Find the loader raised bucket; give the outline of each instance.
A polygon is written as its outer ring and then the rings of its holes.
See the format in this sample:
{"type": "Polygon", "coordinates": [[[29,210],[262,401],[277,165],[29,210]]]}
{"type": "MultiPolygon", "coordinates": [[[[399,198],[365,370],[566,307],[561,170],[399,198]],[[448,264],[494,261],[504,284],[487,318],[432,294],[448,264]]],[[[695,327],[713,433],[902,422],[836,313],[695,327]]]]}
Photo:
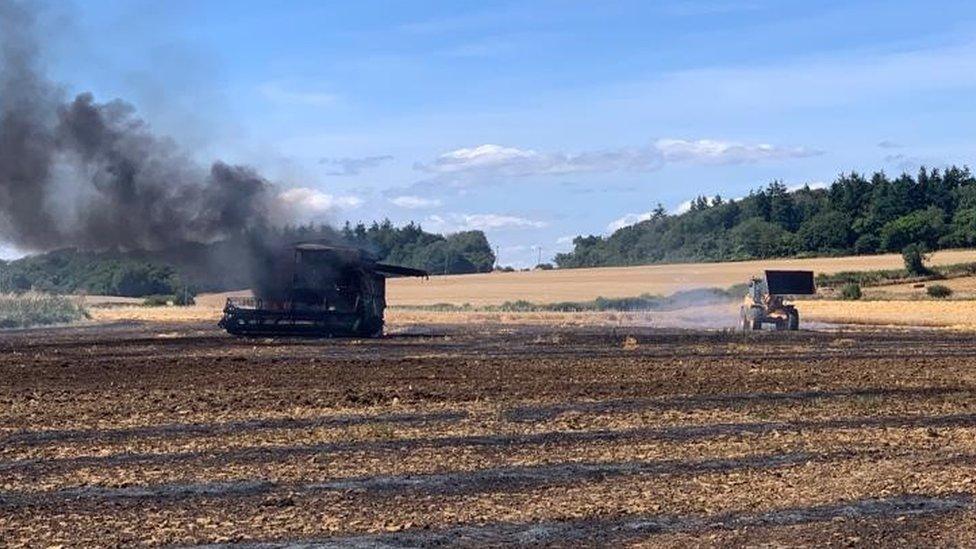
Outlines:
{"type": "Polygon", "coordinates": [[[812,271],[785,270],[766,270],[765,275],[768,293],[772,295],[812,295],[816,293],[814,281],[814,275],[812,271]]]}

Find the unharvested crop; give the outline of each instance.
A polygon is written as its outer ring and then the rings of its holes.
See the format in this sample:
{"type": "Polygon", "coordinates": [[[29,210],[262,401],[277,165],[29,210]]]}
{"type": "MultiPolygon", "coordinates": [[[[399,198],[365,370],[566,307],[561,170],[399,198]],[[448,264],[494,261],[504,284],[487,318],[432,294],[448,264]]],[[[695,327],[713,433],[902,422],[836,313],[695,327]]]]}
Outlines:
{"type": "Polygon", "coordinates": [[[31,292],[22,294],[6,294],[0,295],[0,328],[17,328],[74,322],[88,317],[87,311],[80,300],[63,296],[31,292]]]}
{"type": "Polygon", "coordinates": [[[842,299],[849,300],[857,300],[862,297],[862,293],[861,286],[857,283],[846,283],[841,289],[841,295],[842,299]]]}

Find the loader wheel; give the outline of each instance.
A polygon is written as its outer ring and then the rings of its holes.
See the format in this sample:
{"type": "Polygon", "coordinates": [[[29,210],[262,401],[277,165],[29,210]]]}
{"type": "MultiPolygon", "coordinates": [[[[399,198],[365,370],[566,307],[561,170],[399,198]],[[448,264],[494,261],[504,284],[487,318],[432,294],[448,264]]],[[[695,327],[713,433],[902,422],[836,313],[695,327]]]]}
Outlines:
{"type": "Polygon", "coordinates": [[[797,310],[794,309],[788,312],[787,320],[788,330],[793,331],[797,331],[799,327],[799,314],[797,310]]]}
{"type": "Polygon", "coordinates": [[[360,337],[371,338],[378,338],[383,336],[383,320],[376,317],[368,317],[361,320],[357,332],[360,337]]]}
{"type": "Polygon", "coordinates": [[[761,308],[755,307],[750,307],[743,310],[743,330],[761,330],[762,326],[762,322],[761,321],[763,313],[761,308]]]}

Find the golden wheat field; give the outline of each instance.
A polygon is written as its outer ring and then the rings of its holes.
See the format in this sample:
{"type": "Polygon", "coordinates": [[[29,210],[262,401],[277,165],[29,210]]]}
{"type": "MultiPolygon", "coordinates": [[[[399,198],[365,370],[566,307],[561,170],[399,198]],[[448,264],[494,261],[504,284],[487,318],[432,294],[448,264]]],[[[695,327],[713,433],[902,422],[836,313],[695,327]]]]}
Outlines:
{"type": "MultiPolygon", "coordinates": [[[[523,300],[538,303],[591,300],[597,297],[630,297],[647,293],[663,295],[694,288],[711,287],[725,288],[743,282],[767,269],[799,269],[825,273],[856,270],[895,269],[903,267],[903,259],[897,254],[869,256],[775,260],[726,263],[705,263],[521,272],[447,276],[435,276],[428,279],[394,279],[389,282],[388,301],[391,305],[428,305],[436,303],[495,305],[508,301],[523,300]]],[[[935,266],[976,261],[976,250],[953,250],[934,253],[929,262],[935,266]]]]}

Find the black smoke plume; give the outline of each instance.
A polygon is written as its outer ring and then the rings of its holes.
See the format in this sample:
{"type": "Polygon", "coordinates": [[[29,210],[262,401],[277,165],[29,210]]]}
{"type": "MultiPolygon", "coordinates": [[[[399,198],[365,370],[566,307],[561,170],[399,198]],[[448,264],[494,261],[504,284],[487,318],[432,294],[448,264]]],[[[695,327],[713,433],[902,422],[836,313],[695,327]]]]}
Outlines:
{"type": "Polygon", "coordinates": [[[251,168],[215,162],[208,168],[198,164],[172,140],[155,135],[130,104],[120,100],[98,103],[89,92],[68,98],[63,87],[49,80],[42,71],[35,15],[27,5],[13,0],[0,0],[0,239],[24,250],[41,251],[67,247],[90,249],[147,250],[173,248],[189,242],[206,243],[239,235],[250,229],[269,225],[275,209],[273,187],[251,168]]]}

